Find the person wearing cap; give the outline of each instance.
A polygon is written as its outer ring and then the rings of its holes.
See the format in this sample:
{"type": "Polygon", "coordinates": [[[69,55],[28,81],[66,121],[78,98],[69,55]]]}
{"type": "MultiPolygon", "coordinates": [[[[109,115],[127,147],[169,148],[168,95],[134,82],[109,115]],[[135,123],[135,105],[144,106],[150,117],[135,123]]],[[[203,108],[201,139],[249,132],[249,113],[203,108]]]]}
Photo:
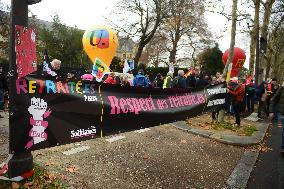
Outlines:
{"type": "Polygon", "coordinates": [[[168,72],[167,75],[166,79],[164,81],[163,85],[163,89],[170,88],[174,87],[173,86],[173,73],[172,72],[168,72]]]}
{"type": "Polygon", "coordinates": [[[239,78],[236,77],[232,78],[232,83],[231,81],[228,85],[228,93],[232,95],[232,103],[234,111],[234,113],[236,121],[234,125],[236,128],[237,126],[239,127],[241,123],[240,115],[241,113],[241,109],[243,101],[244,95],[245,95],[245,91],[244,87],[240,84],[239,85],[238,79],[239,78]]]}
{"type": "Polygon", "coordinates": [[[278,88],[278,89],[274,96],[272,97],[271,102],[269,108],[269,116],[271,120],[275,115],[274,110],[275,105],[278,104],[279,106],[279,112],[281,115],[282,133],[282,141],[280,153],[284,153],[284,89],[283,91],[284,85],[284,81],[282,85],[282,86],[278,88]]]}

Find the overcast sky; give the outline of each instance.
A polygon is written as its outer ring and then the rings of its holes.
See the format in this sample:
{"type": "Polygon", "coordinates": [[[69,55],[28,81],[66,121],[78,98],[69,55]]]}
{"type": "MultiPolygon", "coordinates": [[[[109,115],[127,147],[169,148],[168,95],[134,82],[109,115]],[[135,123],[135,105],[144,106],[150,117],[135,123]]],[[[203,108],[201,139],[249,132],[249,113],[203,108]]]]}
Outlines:
{"type": "MultiPolygon", "coordinates": [[[[63,23],[69,26],[76,26],[81,29],[86,29],[92,26],[97,25],[105,25],[108,23],[105,18],[111,19],[111,13],[115,4],[118,0],[82,0],[78,1],[70,0],[42,0],[42,2],[28,7],[39,19],[51,21],[51,15],[58,14],[63,23]]],[[[220,48],[223,52],[230,47],[230,30],[224,32],[224,27],[227,21],[223,16],[217,14],[211,13],[206,13],[205,15],[210,31],[216,36],[223,36],[216,41],[220,44],[220,48]]],[[[237,46],[246,50],[247,57],[249,55],[248,46],[248,42],[246,36],[242,35],[238,35],[236,39],[236,46],[237,46]]],[[[11,0],[1,0],[6,4],[10,5],[11,0]]],[[[231,9],[230,4],[228,4],[228,9],[231,9]]]]}

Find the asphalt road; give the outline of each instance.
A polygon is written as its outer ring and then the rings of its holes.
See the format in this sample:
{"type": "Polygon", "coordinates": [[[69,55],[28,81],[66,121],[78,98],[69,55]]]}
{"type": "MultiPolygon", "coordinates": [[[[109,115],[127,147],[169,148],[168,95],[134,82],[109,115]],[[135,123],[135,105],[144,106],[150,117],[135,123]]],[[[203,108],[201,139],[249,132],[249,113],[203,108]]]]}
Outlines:
{"type": "Polygon", "coordinates": [[[253,171],[247,187],[247,189],[284,189],[284,156],[282,156],[279,152],[280,147],[281,143],[282,132],[282,128],[277,125],[273,125],[269,132],[269,136],[267,146],[269,150],[266,152],[260,153],[259,158],[253,171]]]}
{"type": "MultiPolygon", "coordinates": [[[[122,133],[118,135],[105,138],[96,139],[74,144],[65,145],[33,152],[34,162],[51,172],[58,178],[68,185],[78,189],[108,188],[127,189],[153,188],[190,189],[198,188],[215,189],[224,188],[225,184],[245,150],[244,148],[222,144],[209,139],[207,139],[184,132],[169,125],[164,125],[144,130],[122,133]]],[[[3,162],[7,156],[8,148],[8,113],[5,117],[0,119],[0,157],[3,162]]]]}
{"type": "Polygon", "coordinates": [[[105,138],[87,141],[77,144],[72,144],[44,150],[36,151],[33,153],[35,162],[55,172],[59,177],[63,177],[70,184],[76,188],[102,188],[106,189],[121,188],[125,189],[144,188],[169,188],[173,189],[178,188],[199,188],[214,189],[223,188],[227,180],[244,152],[243,148],[222,144],[181,131],[168,125],[163,125],[151,129],[141,133],[137,132],[130,132],[121,134],[111,138],[105,138]]]}

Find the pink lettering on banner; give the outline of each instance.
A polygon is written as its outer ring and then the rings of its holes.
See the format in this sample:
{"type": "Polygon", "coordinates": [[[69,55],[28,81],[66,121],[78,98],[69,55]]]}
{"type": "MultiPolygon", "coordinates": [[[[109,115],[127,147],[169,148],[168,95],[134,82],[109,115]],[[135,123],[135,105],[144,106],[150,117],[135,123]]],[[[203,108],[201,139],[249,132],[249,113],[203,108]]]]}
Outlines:
{"type": "Polygon", "coordinates": [[[128,112],[133,113],[137,115],[142,111],[146,112],[147,111],[155,110],[156,108],[154,104],[153,100],[151,97],[147,98],[126,98],[128,99],[120,98],[120,99],[114,96],[108,96],[109,101],[111,106],[111,110],[110,114],[113,115],[117,115],[122,113],[125,114],[130,113],[128,112]]]}
{"type": "Polygon", "coordinates": [[[145,112],[149,111],[156,110],[156,106],[157,106],[159,110],[164,110],[170,108],[178,108],[188,106],[192,106],[202,104],[206,102],[206,99],[203,93],[195,94],[188,94],[188,93],[181,96],[176,95],[174,96],[168,96],[168,98],[164,99],[156,99],[155,104],[154,102],[152,98],[153,97],[145,98],[118,98],[115,96],[108,96],[109,102],[110,102],[111,110],[110,114],[113,115],[132,113],[136,115],[140,114],[140,112],[145,112]]]}
{"type": "Polygon", "coordinates": [[[16,83],[17,94],[20,94],[22,90],[25,94],[29,92],[28,91],[26,88],[27,88],[27,83],[25,79],[18,79],[17,78],[16,83]]]}

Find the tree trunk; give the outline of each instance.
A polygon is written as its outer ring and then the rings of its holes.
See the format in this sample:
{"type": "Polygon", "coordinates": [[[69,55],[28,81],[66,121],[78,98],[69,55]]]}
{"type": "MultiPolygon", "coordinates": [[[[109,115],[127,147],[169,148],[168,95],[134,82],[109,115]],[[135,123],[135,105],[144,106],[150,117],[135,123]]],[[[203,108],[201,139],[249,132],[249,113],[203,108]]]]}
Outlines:
{"type": "Polygon", "coordinates": [[[137,65],[138,65],[140,58],[143,52],[144,47],[145,45],[139,43],[139,47],[138,48],[134,59],[134,63],[137,65]]]}
{"type": "Polygon", "coordinates": [[[260,4],[260,0],[256,0],[254,4],[255,4],[255,13],[254,20],[253,29],[251,33],[251,37],[250,52],[249,67],[249,71],[250,75],[256,74],[255,73],[255,67],[256,45],[256,39],[257,31],[255,30],[259,29],[259,22],[260,4]]]}
{"type": "Polygon", "coordinates": [[[173,46],[173,48],[170,52],[169,62],[173,63],[174,65],[176,63],[176,59],[177,47],[177,43],[174,43],[173,46]]]}
{"type": "MultiPolygon", "coordinates": [[[[267,0],[264,7],[265,9],[263,20],[263,24],[261,30],[261,37],[265,39],[267,41],[268,32],[268,28],[269,26],[271,13],[273,4],[274,4],[275,0],[267,0]]],[[[260,77],[259,75],[260,82],[266,79],[267,77],[267,68],[269,65],[265,59],[263,54],[261,54],[260,59],[261,64],[261,68],[260,77]]]]}
{"type": "MultiPolygon", "coordinates": [[[[226,65],[223,72],[223,78],[226,78],[228,71],[229,64],[232,62],[234,49],[235,43],[236,30],[237,14],[237,8],[238,0],[233,0],[232,11],[232,20],[231,37],[231,42],[230,46],[229,57],[226,65]]],[[[223,109],[221,110],[220,111],[218,117],[218,122],[224,122],[225,112],[225,110],[223,109]]]]}

